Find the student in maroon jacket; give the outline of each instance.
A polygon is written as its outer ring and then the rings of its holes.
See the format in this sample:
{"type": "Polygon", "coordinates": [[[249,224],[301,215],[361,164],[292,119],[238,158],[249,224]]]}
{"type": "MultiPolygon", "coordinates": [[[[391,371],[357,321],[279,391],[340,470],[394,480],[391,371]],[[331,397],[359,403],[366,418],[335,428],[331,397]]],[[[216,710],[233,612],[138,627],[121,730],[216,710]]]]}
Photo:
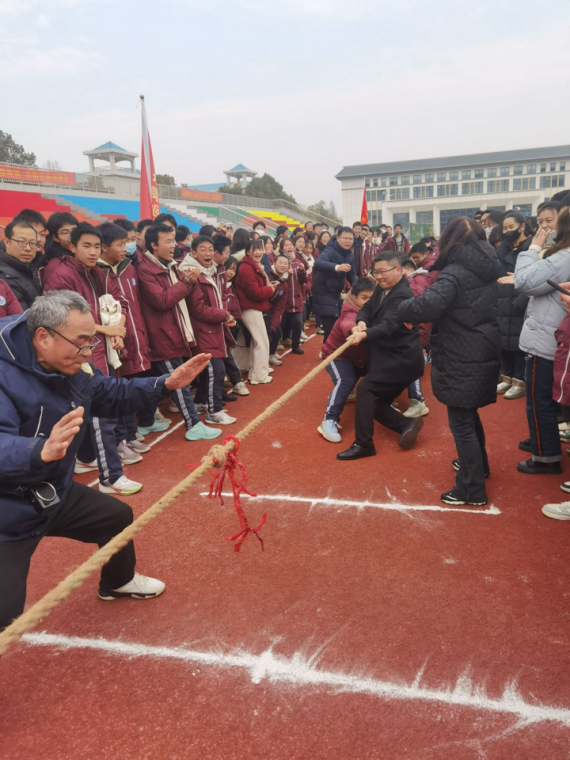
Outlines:
{"type": "Polygon", "coordinates": [[[23,311],[22,307],[9,286],[4,280],[0,280],[0,318],[21,314],[23,311]]]}
{"type": "MultiPolygon", "coordinates": [[[[326,369],[333,381],[334,387],[329,397],[323,422],[318,428],[318,432],[328,441],[338,443],[342,440],[338,430],[341,415],[348,397],[355,387],[359,378],[365,374],[368,354],[367,346],[361,343],[357,346],[350,347],[337,359],[329,364],[326,369]]],[[[357,313],[372,296],[375,286],[369,278],[360,278],[352,286],[344,301],[340,315],[322,348],[322,359],[326,358],[345,343],[357,323],[357,313]]]]}
{"type": "Polygon", "coordinates": [[[291,337],[293,354],[304,354],[304,350],[300,348],[300,342],[303,329],[303,305],[305,297],[304,286],[307,281],[308,276],[305,262],[295,250],[293,242],[289,240],[283,240],[279,246],[280,253],[286,255],[289,261],[289,272],[287,300],[283,322],[283,336],[287,340],[291,337]]]}
{"type": "Polygon", "coordinates": [[[437,256],[435,252],[429,248],[426,242],[420,241],[412,246],[410,253],[410,257],[413,261],[416,267],[416,268],[426,270],[429,285],[433,284],[437,279],[439,272],[435,271],[429,272],[430,268],[434,265],[437,260],[437,256]]]}
{"type": "MultiPolygon", "coordinates": [[[[174,259],[175,236],[171,226],[160,223],[148,228],[145,237],[146,250],[138,265],[139,284],[143,317],[149,329],[149,341],[152,370],[159,376],[166,373],[171,373],[190,356],[190,347],[196,345],[186,299],[191,293],[200,274],[199,269],[188,269],[181,274],[174,259]]],[[[189,386],[172,393],[172,399],[183,416],[187,430],[184,438],[190,441],[218,438],[221,434],[221,429],[207,428],[201,421],[193,403],[189,386]]],[[[139,413],[139,430],[143,435],[154,425],[154,410],[149,410],[147,416],[139,413]]]]}
{"type": "MultiPolygon", "coordinates": [[[[226,263],[229,257],[232,243],[231,239],[223,234],[216,234],[213,239],[214,251],[213,259],[216,266],[216,281],[223,298],[224,304],[230,314],[236,319],[228,305],[228,301],[229,291],[226,286],[226,263]]],[[[232,328],[226,327],[224,331],[226,339],[227,356],[224,360],[225,371],[233,386],[238,385],[242,382],[240,372],[230,351],[235,347],[235,341],[233,332],[237,326],[237,324],[232,328]]],[[[224,388],[222,391],[222,400],[225,402],[232,402],[237,400],[237,394],[228,393],[224,388]]],[[[249,391],[243,385],[247,393],[242,395],[249,395],[249,391]]]]}
{"type": "Polygon", "coordinates": [[[188,299],[190,313],[196,344],[200,353],[209,353],[211,357],[208,367],[198,376],[198,388],[195,399],[197,406],[205,406],[207,410],[205,421],[209,424],[229,425],[236,422],[236,418],[232,417],[223,410],[224,403],[222,398],[225,369],[224,361],[228,354],[225,332],[225,327],[230,328],[235,325],[235,320],[227,310],[226,301],[217,281],[217,266],[214,260],[214,245],[211,237],[200,235],[192,240],[192,252],[186,256],[180,267],[182,272],[192,268],[199,270],[199,277],[188,299]]]}
{"type": "Polygon", "coordinates": [[[270,309],[267,315],[266,320],[270,345],[270,351],[269,362],[270,366],[282,366],[282,361],[277,355],[277,347],[282,335],[281,325],[287,301],[289,271],[289,261],[288,257],[282,254],[278,254],[271,268],[269,278],[271,283],[276,285],[274,294],[270,300],[270,309]]]}
{"type": "MultiPolygon", "coordinates": [[[[233,342],[231,350],[235,349],[237,337],[242,326],[241,322],[242,316],[240,305],[233,284],[239,263],[234,257],[230,256],[225,263],[226,275],[225,275],[226,307],[228,311],[232,316],[236,323],[234,327],[230,328],[230,332],[233,342]]],[[[226,362],[226,373],[233,387],[230,395],[241,396],[248,396],[250,393],[245,383],[242,379],[242,375],[231,351],[226,362]]],[[[229,398],[223,396],[227,402],[229,398]]]]}
{"type": "Polygon", "coordinates": [[[409,256],[410,252],[410,245],[409,241],[402,231],[402,225],[396,224],[394,227],[394,236],[388,238],[384,247],[383,246],[383,251],[389,251],[397,253],[401,260],[409,256]]]}

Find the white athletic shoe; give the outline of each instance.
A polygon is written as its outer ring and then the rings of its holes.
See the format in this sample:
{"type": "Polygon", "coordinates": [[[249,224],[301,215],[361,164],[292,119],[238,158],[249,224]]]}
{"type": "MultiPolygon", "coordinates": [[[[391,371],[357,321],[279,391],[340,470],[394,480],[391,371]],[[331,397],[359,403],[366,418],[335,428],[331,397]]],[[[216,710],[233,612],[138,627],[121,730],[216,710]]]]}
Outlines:
{"type": "Polygon", "coordinates": [[[205,423],[215,425],[230,425],[236,423],[236,418],[231,416],[223,410],[216,413],[207,414],[205,419],[205,423]]]}
{"type": "Polygon", "coordinates": [[[251,385],[266,384],[273,382],[273,378],[269,376],[263,381],[255,381],[249,380],[249,381],[251,385]]]}
{"type": "Polygon", "coordinates": [[[429,412],[429,410],[424,402],[417,399],[409,399],[409,406],[407,410],[402,415],[409,418],[415,418],[427,415],[429,412]]]}
{"type": "Polygon", "coordinates": [[[303,331],[301,334],[301,338],[304,342],[305,341],[307,340],[309,336],[303,331]]]}
{"type": "Polygon", "coordinates": [[[274,354],[269,356],[269,365],[273,367],[276,366],[280,366],[284,363],[274,354]]]}
{"type": "Polygon", "coordinates": [[[179,413],[179,410],[175,403],[171,403],[168,408],[168,411],[171,413],[179,413]]]}
{"type": "Polygon", "coordinates": [[[250,392],[246,385],[244,381],[240,381],[240,382],[236,384],[233,388],[233,393],[239,396],[246,396],[250,395],[250,392]]]}
{"type": "Polygon", "coordinates": [[[142,484],[131,480],[123,475],[113,483],[108,482],[104,484],[102,483],[99,484],[99,491],[104,493],[124,495],[131,495],[139,492],[142,488],[142,484]]]}
{"type": "Polygon", "coordinates": [[[74,469],[74,474],[80,474],[93,471],[98,469],[98,463],[96,459],[90,462],[82,462],[76,458],[74,469]]]}
{"type": "Polygon", "coordinates": [[[570,502],[562,502],[564,503],[552,504],[547,504],[542,507],[542,513],[549,518],[560,520],[570,520],[570,502]]]}
{"type": "Polygon", "coordinates": [[[271,366],[269,366],[268,369],[268,374],[272,374],[274,372],[274,368],[271,366]]]}
{"type": "Polygon", "coordinates": [[[142,461],[142,456],[130,448],[125,440],[118,444],[117,449],[120,458],[123,465],[128,465],[137,463],[142,461]]]}
{"type": "Polygon", "coordinates": [[[99,598],[106,601],[110,601],[124,597],[131,597],[137,599],[147,599],[154,598],[162,594],[165,589],[165,583],[159,580],[145,576],[135,572],[133,579],[128,583],[114,590],[110,590],[99,588],[98,593],[99,598]]]}

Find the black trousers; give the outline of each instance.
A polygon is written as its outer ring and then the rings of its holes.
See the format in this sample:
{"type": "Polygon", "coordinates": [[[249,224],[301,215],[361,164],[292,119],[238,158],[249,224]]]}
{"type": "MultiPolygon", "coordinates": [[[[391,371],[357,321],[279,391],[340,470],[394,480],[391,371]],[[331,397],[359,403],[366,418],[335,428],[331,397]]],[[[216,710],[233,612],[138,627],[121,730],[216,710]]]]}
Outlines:
{"type": "Polygon", "coordinates": [[[228,356],[223,359],[225,369],[225,373],[226,373],[233,386],[237,385],[238,383],[242,382],[242,376],[240,371],[231,353],[228,352],[228,356]]]}
{"type": "Polygon", "coordinates": [[[281,326],[282,326],[283,337],[286,339],[291,337],[293,348],[298,348],[300,344],[300,340],[303,329],[303,316],[302,312],[286,312],[284,315],[281,326]]]}
{"type": "Polygon", "coordinates": [[[466,501],[484,501],[486,497],[485,481],[484,476],[490,470],[485,445],[485,435],[482,423],[476,408],[447,407],[449,426],[454,437],[460,468],[456,476],[456,485],[454,490],[458,497],[466,501]]]}
{"type": "Polygon", "coordinates": [[[331,316],[322,316],[322,324],[324,331],[323,340],[323,344],[327,340],[332,330],[334,325],[337,320],[337,317],[331,316]]]}
{"type": "MultiPolygon", "coordinates": [[[[61,506],[45,535],[69,538],[86,543],[93,543],[101,547],[133,522],[133,513],[129,506],[111,496],[74,482],[66,500],[61,506]]],[[[31,558],[43,535],[17,541],[0,542],[0,631],[24,611],[27,580],[31,558]]],[[[119,588],[134,578],[136,560],[134,546],[131,541],[108,561],[101,571],[100,587],[107,590],[119,588]]]]}
{"type": "Polygon", "coordinates": [[[521,351],[512,351],[502,350],[501,355],[501,374],[511,378],[523,381],[525,380],[525,354],[521,351]]]}
{"type": "Polygon", "coordinates": [[[355,422],[355,442],[363,447],[368,448],[373,447],[374,420],[391,430],[402,433],[409,420],[391,406],[392,402],[408,387],[408,383],[389,383],[374,381],[370,374],[362,379],[357,387],[355,422]]]}

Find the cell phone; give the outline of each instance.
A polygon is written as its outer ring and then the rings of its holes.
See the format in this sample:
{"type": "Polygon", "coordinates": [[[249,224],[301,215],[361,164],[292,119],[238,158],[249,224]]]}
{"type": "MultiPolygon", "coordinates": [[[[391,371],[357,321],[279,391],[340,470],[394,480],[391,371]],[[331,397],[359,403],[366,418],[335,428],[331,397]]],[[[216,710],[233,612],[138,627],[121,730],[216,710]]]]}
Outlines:
{"type": "Polygon", "coordinates": [[[567,296],[570,296],[570,291],[562,287],[558,284],[550,280],[545,281],[553,288],[563,294],[567,296]]]}

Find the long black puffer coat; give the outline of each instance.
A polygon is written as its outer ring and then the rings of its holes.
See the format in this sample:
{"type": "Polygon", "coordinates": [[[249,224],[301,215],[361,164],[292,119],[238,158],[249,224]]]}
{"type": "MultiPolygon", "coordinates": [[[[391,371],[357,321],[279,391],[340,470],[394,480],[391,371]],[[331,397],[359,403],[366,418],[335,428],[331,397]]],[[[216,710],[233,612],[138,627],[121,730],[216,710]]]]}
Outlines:
{"type": "Polygon", "coordinates": [[[469,245],[450,253],[445,261],[438,260],[434,266],[441,269],[438,280],[421,295],[400,303],[398,316],[405,322],[416,323],[432,322],[432,386],[436,398],[447,406],[477,408],[496,402],[496,389],[500,368],[501,341],[498,324],[498,287],[496,282],[500,268],[494,249],[486,242],[482,241],[479,247],[469,245]]]}
{"type": "MultiPolygon", "coordinates": [[[[529,301],[528,297],[519,293],[512,284],[498,284],[498,293],[499,325],[503,350],[520,352],[519,343],[520,334],[524,323],[526,310],[529,301]]],[[[528,250],[533,238],[529,237],[517,247],[513,248],[503,239],[496,252],[501,266],[499,277],[506,276],[508,272],[514,273],[519,252],[528,250]]]]}

